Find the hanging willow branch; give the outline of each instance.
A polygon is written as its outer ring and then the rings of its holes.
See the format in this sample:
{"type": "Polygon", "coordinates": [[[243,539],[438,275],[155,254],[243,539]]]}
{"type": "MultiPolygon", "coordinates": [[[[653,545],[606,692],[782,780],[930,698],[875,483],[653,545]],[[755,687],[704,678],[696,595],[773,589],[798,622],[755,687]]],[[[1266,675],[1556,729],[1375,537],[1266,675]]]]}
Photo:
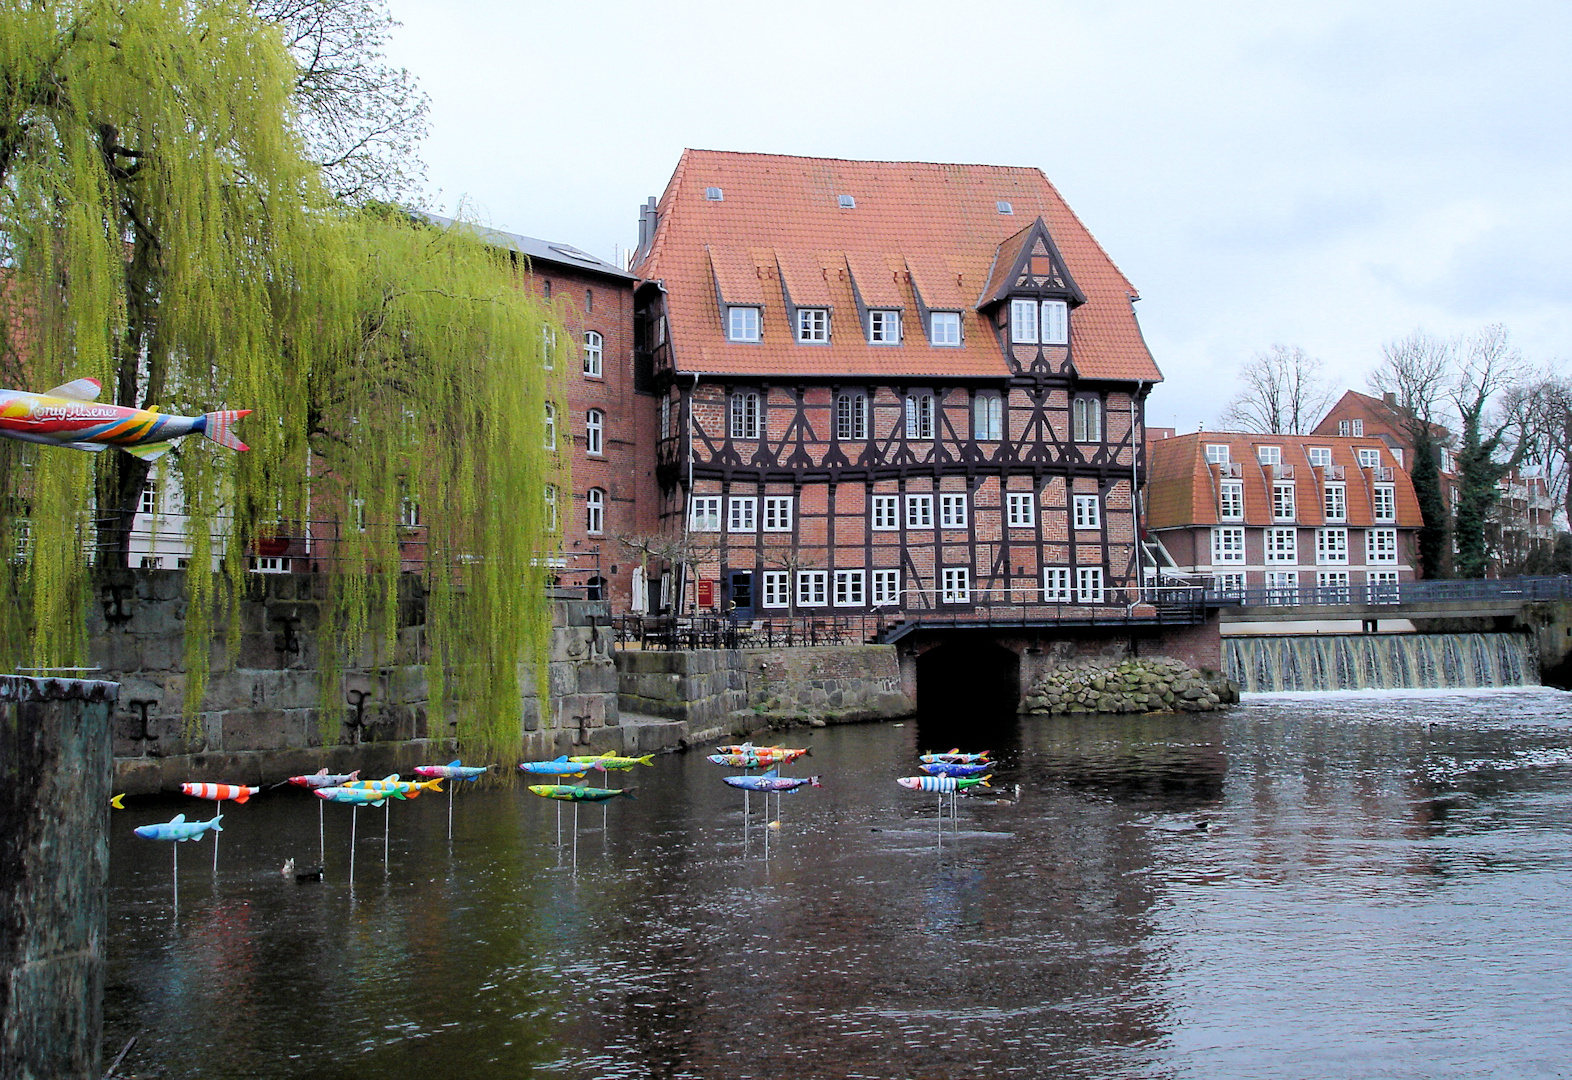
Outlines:
{"type": "MultiPolygon", "coordinates": [[[[11,386],[40,389],[86,375],[98,378],[117,403],[188,414],[247,407],[245,455],[188,439],[159,464],[183,494],[188,523],[187,716],[197,717],[217,630],[235,647],[246,557],[256,536],[361,503],[368,528],[342,530],[327,572],[324,699],[338,699],[333,672],[370,654],[380,664],[394,655],[401,564],[397,517],[405,499],[427,507],[424,580],[434,717],[456,716],[461,737],[481,753],[518,742],[519,663],[539,654],[550,634],[543,553],[555,543],[542,492],[560,479],[561,462],[544,450],[545,402],[556,392],[541,355],[550,317],[520,289],[513,261],[462,230],[442,230],[385,209],[350,211],[330,201],[303,151],[291,99],[296,73],[279,31],[234,2],[42,0],[0,8],[0,369],[11,386]]],[[[113,450],[98,455],[0,443],[0,573],[9,589],[0,616],[0,661],[46,667],[86,664],[83,614],[92,564],[123,566],[148,463],[113,450]]]]}

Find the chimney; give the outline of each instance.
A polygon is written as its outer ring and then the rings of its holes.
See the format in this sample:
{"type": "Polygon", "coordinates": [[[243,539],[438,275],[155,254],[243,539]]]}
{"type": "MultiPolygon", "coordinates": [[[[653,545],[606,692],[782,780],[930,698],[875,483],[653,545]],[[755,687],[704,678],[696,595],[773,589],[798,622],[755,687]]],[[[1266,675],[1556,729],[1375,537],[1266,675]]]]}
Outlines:
{"type": "Polygon", "coordinates": [[[1395,409],[1397,406],[1397,398],[1395,392],[1388,391],[1383,394],[1383,400],[1386,405],[1395,409]]]}
{"type": "Polygon", "coordinates": [[[651,195],[640,209],[638,229],[638,246],[630,260],[635,265],[646,255],[653,240],[658,222],[657,199],[651,195]]]}

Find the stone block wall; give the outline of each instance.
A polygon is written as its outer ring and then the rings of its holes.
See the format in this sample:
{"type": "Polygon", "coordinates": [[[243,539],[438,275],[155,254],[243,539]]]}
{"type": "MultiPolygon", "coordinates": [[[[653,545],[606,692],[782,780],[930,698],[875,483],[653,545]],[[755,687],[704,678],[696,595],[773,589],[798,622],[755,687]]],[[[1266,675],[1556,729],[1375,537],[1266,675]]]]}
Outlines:
{"type": "Polygon", "coordinates": [[[619,688],[618,704],[623,711],[687,722],[695,728],[722,727],[748,706],[747,680],[741,650],[690,650],[686,651],[624,651],[614,654],[619,688]]]}
{"type": "Polygon", "coordinates": [[[558,600],[548,662],[548,699],[543,706],[534,672],[526,667],[520,670],[521,716],[525,756],[538,759],[579,752],[586,747],[601,749],[620,748],[618,689],[618,671],[612,660],[606,605],[600,601],[558,600]]]}
{"type": "Polygon", "coordinates": [[[903,687],[896,647],[887,645],[812,647],[747,651],[743,655],[747,671],[748,707],[767,721],[817,719],[832,723],[884,719],[908,715],[915,711],[914,703],[903,687]]]}

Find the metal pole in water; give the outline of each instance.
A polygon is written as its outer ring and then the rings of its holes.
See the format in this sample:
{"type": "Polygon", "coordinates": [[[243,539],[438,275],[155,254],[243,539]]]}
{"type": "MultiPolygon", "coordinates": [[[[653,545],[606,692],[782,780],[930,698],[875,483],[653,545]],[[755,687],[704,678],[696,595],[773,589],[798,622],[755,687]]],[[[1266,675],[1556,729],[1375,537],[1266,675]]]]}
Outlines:
{"type": "Polygon", "coordinates": [[[216,877],[218,866],[219,834],[215,831],[213,835],[214,843],[213,868],[213,872],[216,877]]]}
{"type": "Polygon", "coordinates": [[[391,799],[385,803],[384,863],[385,875],[388,871],[389,842],[390,828],[391,806],[391,799]]]}
{"type": "Polygon", "coordinates": [[[325,800],[318,798],[319,814],[319,864],[325,869],[325,800]]]}
{"type": "Polygon", "coordinates": [[[173,910],[176,918],[178,918],[178,858],[179,842],[177,841],[171,845],[173,852],[172,890],[173,900],[173,910]]]}
{"type": "Polygon", "coordinates": [[[456,779],[450,783],[448,791],[449,798],[448,803],[447,839],[451,844],[452,838],[453,808],[454,793],[456,786],[456,779]]]}
{"type": "Polygon", "coordinates": [[[352,807],[352,824],[351,853],[349,873],[349,878],[352,885],[353,882],[355,859],[355,853],[356,837],[358,821],[358,804],[352,807]]]}
{"type": "Polygon", "coordinates": [[[578,820],[579,805],[576,800],[574,806],[573,837],[573,870],[576,875],[577,863],[578,820]]]}

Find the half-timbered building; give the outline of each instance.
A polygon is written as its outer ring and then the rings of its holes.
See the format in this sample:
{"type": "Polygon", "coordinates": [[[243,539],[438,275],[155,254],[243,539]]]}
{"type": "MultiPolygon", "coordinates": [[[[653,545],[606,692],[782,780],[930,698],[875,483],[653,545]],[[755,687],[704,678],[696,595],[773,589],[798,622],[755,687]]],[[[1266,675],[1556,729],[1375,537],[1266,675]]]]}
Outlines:
{"type": "Polygon", "coordinates": [[[745,617],[795,613],[963,611],[993,604],[1124,607],[1140,579],[1136,490],[1142,465],[1145,397],[1160,376],[1134,317],[1135,290],[1040,171],[1028,168],[839,160],[688,150],[660,200],[645,207],[636,262],[636,380],[655,394],[660,521],[667,532],[686,533],[701,584],[675,603],[710,602],[745,617]]]}

